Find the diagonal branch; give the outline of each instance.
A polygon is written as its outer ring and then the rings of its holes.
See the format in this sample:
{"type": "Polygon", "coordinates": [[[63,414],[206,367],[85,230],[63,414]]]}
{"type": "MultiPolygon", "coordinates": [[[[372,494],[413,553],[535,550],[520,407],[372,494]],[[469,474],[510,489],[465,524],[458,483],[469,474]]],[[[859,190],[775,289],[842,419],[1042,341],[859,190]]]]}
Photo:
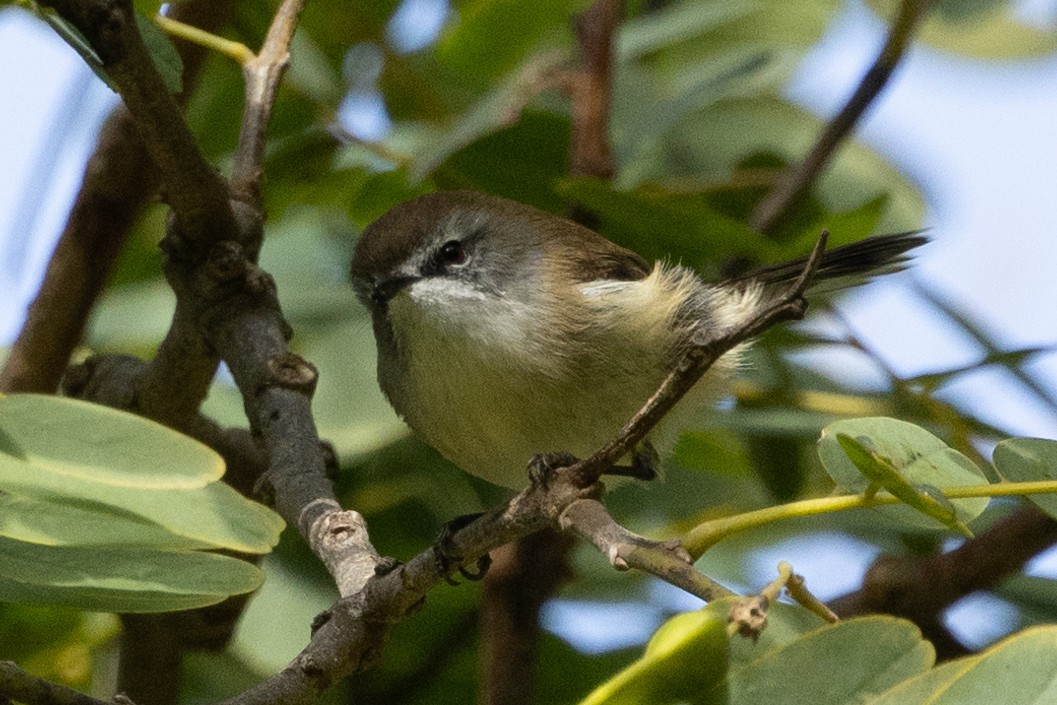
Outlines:
{"type": "Polygon", "coordinates": [[[245,83],[245,104],[238,144],[235,155],[231,190],[235,197],[256,204],[260,203],[260,183],[267,129],[279,84],[289,62],[289,46],[306,0],[284,0],[274,17],[261,50],[251,59],[243,64],[245,83]]]}
{"type": "Polygon", "coordinates": [[[779,229],[795,211],[829,162],[837,149],[888,82],[907,50],[914,32],[933,0],[902,0],[897,16],[890,29],[881,51],[846,104],[825,128],[812,149],[802,162],[791,168],[779,178],[772,189],[757,205],[749,219],[750,225],[760,232],[771,233],[779,229]]]}
{"type": "Polygon", "coordinates": [[[146,148],[161,174],[166,196],[178,225],[186,238],[203,239],[216,232],[234,232],[237,226],[228,201],[227,185],[224,180],[204,158],[184,120],[179,106],[157,70],[137,28],[131,0],[42,0],[41,4],[54,9],[81,32],[98,55],[133,119],[146,148]]]}
{"type": "Polygon", "coordinates": [[[721,356],[739,344],[758,335],[768,328],[782,321],[802,319],[808,305],[804,294],[816,271],[829,234],[823,232],[807,260],[803,272],[785,293],[744,323],[732,329],[718,333],[707,332],[714,337],[700,338],[646,403],[624,427],[619,435],[586,459],[579,461],[565,470],[575,476],[581,487],[592,484],[644,439],[649,432],[700,379],[721,356]]]}
{"type": "MultiPolygon", "coordinates": [[[[0,391],[54,393],[76,345],[81,342],[89,313],[102,292],[119,251],[141,210],[159,185],[158,174],[126,109],[118,106],[101,129],[95,150],[86,167],[80,189],[50,262],[40,289],[0,374],[0,391]]],[[[234,9],[234,0],[200,0],[176,4],[173,16],[214,29],[227,22],[234,9]]],[[[203,63],[204,52],[199,46],[184,44],[178,47],[184,69],[184,89],[177,100],[182,104],[192,93],[203,63]]]]}

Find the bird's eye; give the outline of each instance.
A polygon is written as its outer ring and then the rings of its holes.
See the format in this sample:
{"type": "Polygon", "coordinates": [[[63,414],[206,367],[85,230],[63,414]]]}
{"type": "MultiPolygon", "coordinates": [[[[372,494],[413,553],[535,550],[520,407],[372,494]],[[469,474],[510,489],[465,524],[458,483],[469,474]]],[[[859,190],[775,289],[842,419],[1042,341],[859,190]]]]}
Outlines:
{"type": "Polygon", "coordinates": [[[452,240],[443,244],[439,250],[439,258],[441,262],[447,265],[459,265],[464,264],[467,260],[467,254],[463,245],[460,241],[452,240]]]}

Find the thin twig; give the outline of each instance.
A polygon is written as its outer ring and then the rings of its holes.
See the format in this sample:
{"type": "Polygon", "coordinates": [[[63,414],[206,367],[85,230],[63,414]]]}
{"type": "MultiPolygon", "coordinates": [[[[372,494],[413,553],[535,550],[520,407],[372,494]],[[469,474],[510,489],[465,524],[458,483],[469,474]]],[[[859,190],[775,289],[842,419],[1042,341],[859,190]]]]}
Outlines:
{"type": "Polygon", "coordinates": [[[733,329],[718,333],[708,332],[712,337],[696,340],[694,345],[646,403],[624,427],[618,436],[589,457],[570,466],[566,471],[575,475],[581,486],[591,485],[638,444],[663,417],[701,378],[710,367],[724,354],[739,344],[758,335],[778,322],[801,319],[806,311],[807,304],[804,294],[821,260],[828,234],[823,232],[806,262],[803,273],[784,294],[749,320],[733,329]]]}
{"type": "Polygon", "coordinates": [[[760,232],[770,233],[780,228],[800,203],[827,165],[838,147],[886,85],[905,54],[916,27],[931,4],[932,0],[903,0],[882,49],[848,101],[836,116],[829,122],[805,159],[780,177],[772,189],[757,205],[749,220],[751,226],[760,232]]]}
{"type": "Polygon", "coordinates": [[[255,204],[260,203],[260,181],[263,173],[264,147],[266,143],[267,129],[279,84],[289,62],[289,46],[306,0],[284,0],[274,17],[263,45],[256,56],[243,64],[245,83],[245,103],[238,144],[235,155],[231,187],[234,197],[255,204]]]}
{"type": "Polygon", "coordinates": [[[656,542],[637,536],[615,522],[601,503],[593,499],[583,499],[570,505],[561,515],[560,522],[563,529],[570,530],[594,544],[618,571],[634,568],[653,575],[704,600],[708,601],[735,594],[694,569],[692,558],[678,541],[656,542]]]}

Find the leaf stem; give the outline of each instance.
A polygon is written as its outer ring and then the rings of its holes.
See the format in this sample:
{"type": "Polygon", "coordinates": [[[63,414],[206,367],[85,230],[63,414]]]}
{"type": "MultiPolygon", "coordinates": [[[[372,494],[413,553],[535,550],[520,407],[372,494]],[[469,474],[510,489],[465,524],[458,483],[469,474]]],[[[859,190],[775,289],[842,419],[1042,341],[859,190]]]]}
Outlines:
{"type": "Polygon", "coordinates": [[[224,38],[196,27],[159,14],[152,19],[165,31],[171,35],[215,51],[228,57],[243,65],[255,57],[254,53],[244,44],[224,38]]]}
{"type": "MultiPolygon", "coordinates": [[[[798,501],[704,522],[689,531],[683,539],[683,544],[695,561],[716,543],[735,533],[782,520],[825,514],[853,509],[868,508],[902,503],[900,499],[886,492],[879,492],[871,496],[860,494],[831,496],[798,501]]],[[[970,485],[944,488],[943,493],[949,499],[961,499],[1006,496],[1018,496],[1045,493],[1057,493],[1057,481],[1033,481],[1029,482],[1005,482],[982,485],[970,485]]]]}

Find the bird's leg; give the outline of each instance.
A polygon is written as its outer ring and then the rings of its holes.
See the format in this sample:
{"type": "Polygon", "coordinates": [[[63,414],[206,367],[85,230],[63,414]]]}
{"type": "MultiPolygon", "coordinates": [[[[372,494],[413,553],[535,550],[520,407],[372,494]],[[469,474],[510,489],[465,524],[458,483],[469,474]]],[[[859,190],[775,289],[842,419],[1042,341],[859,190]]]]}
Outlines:
{"type": "Polygon", "coordinates": [[[661,464],[659,455],[653,444],[646,440],[640,443],[633,451],[630,465],[617,465],[602,473],[608,475],[626,477],[647,481],[659,478],[661,464]]]}
{"type": "Polygon", "coordinates": [[[452,543],[452,537],[458,531],[482,516],[483,512],[458,516],[444,524],[434,544],[434,551],[439,569],[449,584],[458,585],[451,575],[454,569],[467,580],[475,581],[483,579],[492,562],[489,554],[485,554],[477,559],[474,571],[462,565],[463,557],[457,554],[452,543]]]}

